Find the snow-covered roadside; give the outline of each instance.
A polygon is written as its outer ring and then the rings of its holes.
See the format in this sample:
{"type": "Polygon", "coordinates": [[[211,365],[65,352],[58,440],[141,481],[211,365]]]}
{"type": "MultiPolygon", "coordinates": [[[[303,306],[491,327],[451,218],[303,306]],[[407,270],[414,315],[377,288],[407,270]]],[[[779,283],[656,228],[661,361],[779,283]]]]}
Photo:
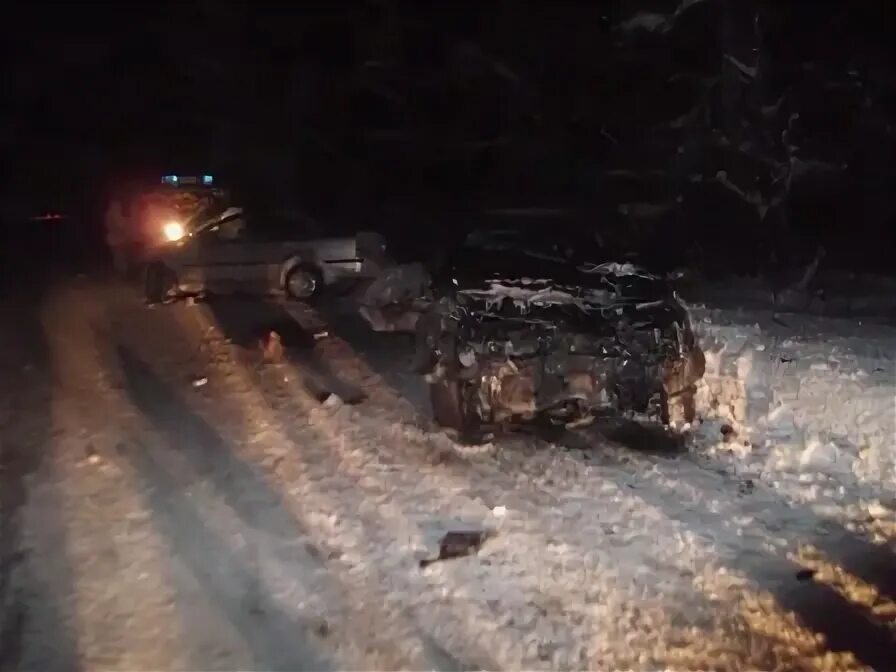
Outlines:
{"type": "Polygon", "coordinates": [[[769,311],[718,310],[697,306],[690,308],[695,329],[706,354],[707,368],[698,393],[699,414],[707,421],[697,429],[697,450],[728,462],[737,473],[775,485],[795,501],[810,504],[840,518],[867,523],[893,530],[896,511],[896,328],[857,319],[833,319],[797,314],[774,314],[769,311]]]}

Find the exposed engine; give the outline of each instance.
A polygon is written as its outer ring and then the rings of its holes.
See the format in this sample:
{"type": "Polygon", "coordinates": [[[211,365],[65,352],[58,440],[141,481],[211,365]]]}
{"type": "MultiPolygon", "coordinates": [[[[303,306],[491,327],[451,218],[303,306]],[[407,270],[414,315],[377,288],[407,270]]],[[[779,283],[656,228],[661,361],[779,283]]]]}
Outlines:
{"type": "Polygon", "coordinates": [[[684,308],[664,282],[627,265],[610,264],[579,270],[585,279],[582,285],[561,284],[552,280],[492,278],[473,287],[462,286],[437,304],[434,315],[421,321],[422,337],[431,356],[430,383],[447,389],[433,405],[444,404],[445,393],[460,406],[456,414],[467,425],[528,421],[542,414],[564,423],[580,422],[596,410],[607,409],[645,413],[667,424],[676,406],[683,420],[693,419],[693,387],[703,373],[702,354],[696,346],[684,308]]]}

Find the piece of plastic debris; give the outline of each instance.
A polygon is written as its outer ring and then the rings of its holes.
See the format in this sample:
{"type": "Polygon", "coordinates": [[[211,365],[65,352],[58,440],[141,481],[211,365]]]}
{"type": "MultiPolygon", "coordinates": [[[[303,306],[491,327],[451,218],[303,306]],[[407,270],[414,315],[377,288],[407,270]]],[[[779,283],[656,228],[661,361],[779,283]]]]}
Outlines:
{"type": "Polygon", "coordinates": [[[328,331],[322,331],[315,333],[313,336],[314,339],[317,340],[328,337],[329,335],[328,331]]]}
{"type": "Polygon", "coordinates": [[[507,511],[506,507],[502,505],[498,505],[500,506],[495,506],[492,510],[493,515],[497,517],[503,517],[506,515],[507,511]]]}
{"type": "Polygon", "coordinates": [[[337,408],[342,406],[344,402],[340,396],[331,392],[323,401],[321,405],[325,408],[337,408]]]}
{"type": "Polygon", "coordinates": [[[200,377],[192,380],[192,385],[197,388],[204,386],[208,383],[208,377],[200,377]]]}
{"type": "Polygon", "coordinates": [[[420,560],[420,568],[438,561],[462,557],[476,553],[489,535],[484,531],[477,530],[473,531],[449,531],[440,540],[438,557],[420,560]]]}
{"type": "Polygon", "coordinates": [[[261,339],[261,348],[265,360],[275,363],[282,361],[284,354],[284,350],[280,334],[276,331],[271,330],[266,336],[261,339]]]}

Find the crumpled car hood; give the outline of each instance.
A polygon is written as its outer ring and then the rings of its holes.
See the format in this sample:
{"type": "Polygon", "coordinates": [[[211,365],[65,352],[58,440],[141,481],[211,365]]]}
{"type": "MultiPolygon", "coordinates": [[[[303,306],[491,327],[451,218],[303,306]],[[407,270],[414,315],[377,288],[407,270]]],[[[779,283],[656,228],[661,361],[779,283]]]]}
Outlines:
{"type": "Polygon", "coordinates": [[[598,277],[583,276],[581,284],[566,284],[547,278],[533,278],[493,277],[456,286],[454,294],[459,307],[482,318],[513,319],[566,323],[571,327],[592,331],[600,324],[614,324],[619,320],[627,321],[637,328],[640,324],[653,326],[683,319],[683,308],[663,281],[646,276],[619,276],[606,274],[598,277]]]}

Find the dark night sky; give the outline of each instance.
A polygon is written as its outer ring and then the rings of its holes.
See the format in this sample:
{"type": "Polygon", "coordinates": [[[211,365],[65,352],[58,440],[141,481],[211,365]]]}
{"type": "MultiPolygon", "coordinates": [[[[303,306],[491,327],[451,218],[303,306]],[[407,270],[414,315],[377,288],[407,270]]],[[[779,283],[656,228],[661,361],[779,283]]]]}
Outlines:
{"type": "MultiPolygon", "coordinates": [[[[853,166],[837,183],[881,226],[892,220],[893,202],[880,195],[891,187],[894,111],[893,2],[762,3],[707,0],[692,5],[674,0],[616,0],[612,2],[408,2],[392,1],[241,3],[189,0],[179,3],[21,3],[4,30],[9,89],[2,128],[14,200],[93,204],[111,179],[146,171],[211,169],[248,189],[322,208],[372,211],[395,206],[531,199],[618,212],[619,200],[662,200],[671,194],[687,205],[694,174],[737,176],[741,166],[758,185],[774,182],[762,172],[789,161],[781,152],[783,125],[798,113],[801,160],[853,166]],[[668,31],[626,31],[620,27],[640,12],[675,13],[680,13],[668,31]],[[728,83],[724,54],[755,60],[761,74],[755,81],[728,83]],[[622,186],[603,177],[622,168],[640,172],[639,182],[622,186]],[[728,155],[719,135],[738,136],[742,156],[728,155]],[[673,120],[699,107],[683,128],[673,120]],[[777,117],[761,111],[784,99],[777,117]]],[[[692,219],[685,208],[676,217],[692,219]]]]}
{"type": "MultiPolygon", "coordinates": [[[[39,171],[48,179],[56,168],[78,166],[92,170],[113,165],[132,170],[148,164],[154,167],[228,163],[215,154],[246,154],[246,145],[301,141],[301,126],[352,125],[351,103],[358,90],[358,71],[367,57],[360,51],[375,52],[384,12],[376,3],[253,3],[245,5],[210,2],[175,3],[25,3],[7,47],[12,76],[5,139],[23,174],[39,171]]],[[[450,29],[450,14],[430,10],[426,19],[440,28],[424,38],[421,51],[432,51],[440,33],[450,29]]],[[[416,64],[424,67],[433,57],[421,52],[416,64]]]]}

